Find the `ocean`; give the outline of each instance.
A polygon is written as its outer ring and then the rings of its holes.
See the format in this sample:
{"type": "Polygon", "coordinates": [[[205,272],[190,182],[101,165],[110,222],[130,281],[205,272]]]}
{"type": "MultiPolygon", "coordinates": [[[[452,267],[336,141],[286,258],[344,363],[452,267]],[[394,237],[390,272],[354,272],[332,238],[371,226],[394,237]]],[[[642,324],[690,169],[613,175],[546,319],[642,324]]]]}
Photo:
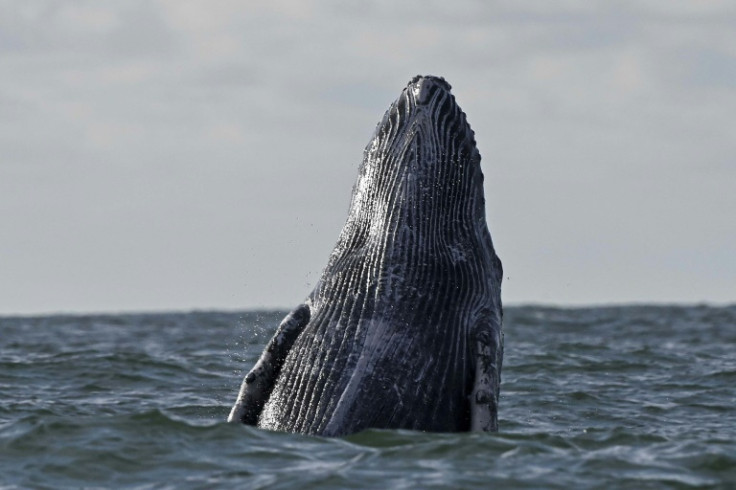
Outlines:
{"type": "Polygon", "coordinates": [[[725,307],[697,306],[637,306],[570,308],[519,306],[506,308],[504,321],[506,345],[497,433],[436,434],[396,430],[374,430],[334,439],[270,432],[225,422],[245,372],[251,367],[285,312],[262,311],[0,317],[0,488],[382,488],[736,488],[736,305],[725,307]]]}

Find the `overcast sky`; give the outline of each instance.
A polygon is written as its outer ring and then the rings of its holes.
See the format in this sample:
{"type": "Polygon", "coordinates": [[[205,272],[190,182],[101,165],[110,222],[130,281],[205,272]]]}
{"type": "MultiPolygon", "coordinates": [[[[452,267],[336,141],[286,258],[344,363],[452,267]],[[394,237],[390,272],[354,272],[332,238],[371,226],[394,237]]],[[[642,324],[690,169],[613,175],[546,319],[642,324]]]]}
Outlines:
{"type": "Polygon", "coordinates": [[[0,314],[221,308],[290,307],[303,300],[318,279],[346,217],[352,187],[363,150],[382,114],[414,74],[444,75],[474,129],[483,161],[489,227],[505,270],[502,297],[507,304],[538,303],[565,305],[641,302],[735,302],[736,293],[736,4],[732,1],[402,1],[70,1],[0,0],[0,314]]]}

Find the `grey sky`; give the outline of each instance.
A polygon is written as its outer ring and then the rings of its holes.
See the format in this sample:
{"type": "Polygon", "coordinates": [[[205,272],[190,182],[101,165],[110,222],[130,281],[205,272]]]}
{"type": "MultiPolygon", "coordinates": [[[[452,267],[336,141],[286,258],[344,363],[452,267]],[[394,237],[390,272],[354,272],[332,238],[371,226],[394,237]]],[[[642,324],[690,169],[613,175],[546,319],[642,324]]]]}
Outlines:
{"type": "Polygon", "coordinates": [[[483,158],[489,225],[506,272],[502,295],[506,303],[731,302],[736,301],[736,124],[736,4],[730,1],[394,2],[284,1],[0,1],[0,313],[290,307],[303,299],[316,281],[343,224],[362,151],[384,110],[414,74],[444,75],[473,126],[483,158]]]}

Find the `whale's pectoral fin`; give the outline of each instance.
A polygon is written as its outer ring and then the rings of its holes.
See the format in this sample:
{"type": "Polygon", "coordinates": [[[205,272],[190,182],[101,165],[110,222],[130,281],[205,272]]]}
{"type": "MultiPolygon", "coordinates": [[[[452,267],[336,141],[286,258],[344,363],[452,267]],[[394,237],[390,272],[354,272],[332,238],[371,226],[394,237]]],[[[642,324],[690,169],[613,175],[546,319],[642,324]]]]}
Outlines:
{"type": "Polygon", "coordinates": [[[491,313],[483,318],[476,326],[471,343],[473,350],[473,360],[475,364],[475,375],[472,392],[470,396],[471,414],[471,431],[498,431],[497,411],[500,387],[500,377],[503,352],[503,335],[501,329],[500,317],[491,313]]]}
{"type": "Polygon", "coordinates": [[[310,317],[310,310],[307,305],[302,304],[287,315],[281,323],[256,364],[245,376],[236,402],[227,418],[228,422],[241,422],[248,425],[256,425],[264,405],[271,393],[285,359],[289,351],[297,338],[309,321],[310,317]]]}

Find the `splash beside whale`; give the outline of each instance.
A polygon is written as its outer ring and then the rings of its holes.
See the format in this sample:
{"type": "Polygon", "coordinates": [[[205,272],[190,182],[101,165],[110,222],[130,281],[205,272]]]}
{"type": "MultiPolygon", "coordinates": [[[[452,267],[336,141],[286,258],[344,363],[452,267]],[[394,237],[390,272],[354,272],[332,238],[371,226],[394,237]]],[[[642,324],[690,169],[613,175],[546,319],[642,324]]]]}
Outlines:
{"type": "Polygon", "coordinates": [[[411,80],[387,111],[366,148],[353,193],[348,218],[319,281],[305,301],[286,316],[255,366],[246,376],[228,420],[274,430],[338,437],[370,428],[396,428],[441,432],[497,429],[497,413],[503,354],[501,287],[502,264],[496,255],[486,221],[483,176],[474,135],[444,78],[419,75],[411,80]]]}

